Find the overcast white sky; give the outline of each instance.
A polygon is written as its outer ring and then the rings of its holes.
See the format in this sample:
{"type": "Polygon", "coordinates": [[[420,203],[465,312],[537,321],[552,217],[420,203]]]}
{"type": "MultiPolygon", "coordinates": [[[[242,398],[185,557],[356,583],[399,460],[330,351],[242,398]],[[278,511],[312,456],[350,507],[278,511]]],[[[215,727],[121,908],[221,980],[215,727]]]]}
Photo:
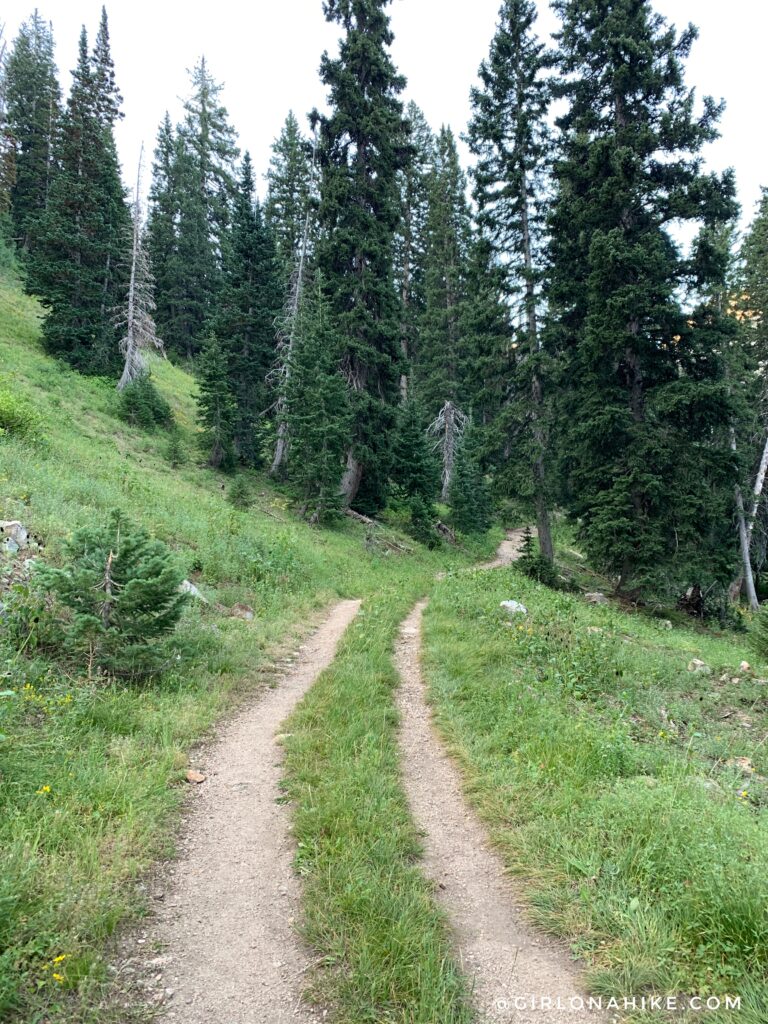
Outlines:
{"type": "MultiPolygon", "coordinates": [[[[175,120],[188,84],[186,71],[203,52],[215,76],[225,83],[224,99],[243,146],[250,149],[259,176],[267,170],[270,146],[290,108],[301,118],[325,97],[316,71],[324,48],[334,51],[338,30],[323,19],[321,0],[207,0],[108,0],[107,5],[118,82],[124,97],[125,118],[118,128],[118,141],[126,179],[132,182],[142,139],[151,153],[160,119],[167,108],[175,120]]],[[[765,108],[768,79],[765,50],[768,33],[768,3],[761,0],[657,0],[654,7],[680,28],[691,20],[701,28],[688,67],[688,80],[699,96],[710,94],[727,99],[721,139],[707,150],[707,162],[714,170],[734,166],[745,219],[751,219],[761,183],[768,185],[768,147],[765,108]]],[[[448,122],[458,134],[464,130],[469,113],[468,92],[494,31],[500,0],[392,0],[395,62],[408,79],[407,96],[421,106],[434,128],[448,122]]],[[[97,27],[102,0],[36,0],[41,14],[53,22],[57,60],[64,88],[68,90],[80,27],[84,22],[92,40],[97,27]]],[[[35,4],[35,0],[4,0],[2,14],[10,40],[35,4]]],[[[557,24],[545,0],[539,0],[539,30],[546,35],[557,24]]]]}

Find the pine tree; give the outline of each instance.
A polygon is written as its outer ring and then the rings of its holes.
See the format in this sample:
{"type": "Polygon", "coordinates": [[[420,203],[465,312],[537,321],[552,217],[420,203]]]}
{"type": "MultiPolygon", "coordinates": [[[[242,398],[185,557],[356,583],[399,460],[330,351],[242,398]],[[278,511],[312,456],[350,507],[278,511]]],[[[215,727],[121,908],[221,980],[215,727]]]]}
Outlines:
{"type": "Polygon", "coordinates": [[[198,365],[198,420],[202,429],[201,443],[208,456],[209,465],[215,469],[232,470],[237,458],[234,445],[237,411],[231,392],[229,369],[227,355],[215,335],[208,335],[198,365]]]}
{"type": "Polygon", "coordinates": [[[415,399],[410,398],[399,408],[393,445],[391,479],[401,493],[408,497],[420,497],[429,507],[433,503],[439,486],[439,471],[437,462],[425,429],[423,412],[415,399]]]}
{"type": "Polygon", "coordinates": [[[399,96],[405,83],[394,67],[388,49],[393,39],[386,10],[390,0],[325,0],[326,19],[343,25],[344,33],[336,60],[325,54],[321,64],[321,79],[329,89],[330,114],[313,116],[320,126],[319,152],[321,171],[318,259],[335,327],[342,342],[341,363],[351,391],[353,423],[342,487],[344,501],[374,510],[383,504],[390,456],[390,438],[399,383],[399,309],[393,285],[393,241],[399,218],[397,172],[405,166],[409,155],[407,128],[399,96]]]}
{"type": "Polygon", "coordinates": [[[433,166],[428,177],[428,208],[425,237],[424,307],[419,329],[419,347],[414,369],[414,383],[428,418],[433,419],[446,402],[464,406],[463,381],[468,370],[462,325],[467,297],[467,266],[471,236],[470,214],[466,198],[466,180],[460,166],[455,140],[450,128],[442,127],[435,143],[433,166]]]}
{"type": "Polygon", "coordinates": [[[54,168],[54,141],[60,114],[60,91],[54,57],[54,44],[51,30],[36,10],[21,27],[8,57],[5,72],[5,88],[7,128],[12,140],[15,160],[14,180],[10,195],[14,236],[21,251],[28,252],[32,245],[32,232],[35,221],[46,211],[54,168]]]}
{"type": "Polygon", "coordinates": [[[689,263],[668,231],[671,221],[715,225],[734,215],[733,177],[702,174],[698,153],[715,136],[720,107],[707,97],[701,117],[693,115],[693,99],[683,82],[683,65],[697,33],[691,26],[679,36],[644,0],[555,0],[561,19],[558,94],[568,100],[568,109],[558,119],[560,152],[555,167],[556,196],[550,220],[552,269],[548,292],[553,316],[551,342],[560,349],[562,389],[558,402],[564,495],[594,565],[617,575],[620,589],[640,586],[662,572],[673,586],[726,576],[733,555],[718,549],[723,493],[731,500],[737,478],[727,439],[732,408],[720,333],[710,331],[706,316],[692,316],[679,299],[690,291],[689,263]]]}
{"type": "Polygon", "coordinates": [[[535,33],[536,7],[532,0],[504,0],[488,58],[480,66],[481,86],[471,89],[472,115],[468,132],[469,147],[478,158],[474,173],[474,190],[480,228],[492,245],[495,259],[503,270],[506,293],[522,322],[517,334],[515,372],[504,414],[498,421],[506,442],[515,434],[512,459],[529,465],[530,481],[527,487],[534,499],[540,547],[545,558],[553,560],[546,464],[548,442],[547,415],[544,398],[544,366],[540,330],[544,203],[550,146],[546,116],[551,95],[546,73],[552,62],[535,33]]]}
{"type": "Polygon", "coordinates": [[[149,193],[149,210],[147,224],[147,250],[156,282],[156,318],[160,335],[167,341],[169,337],[173,340],[169,347],[179,352],[177,332],[177,288],[181,275],[178,252],[177,223],[179,203],[176,160],[176,137],[167,111],[158,133],[152,168],[152,178],[149,193]]]}
{"type": "Polygon", "coordinates": [[[308,291],[300,308],[287,391],[287,415],[290,432],[292,452],[290,475],[313,522],[320,522],[339,510],[342,500],[341,484],[347,445],[351,427],[351,412],[347,385],[339,368],[340,346],[323,287],[317,282],[308,291]]]}
{"type": "Polygon", "coordinates": [[[464,433],[457,452],[455,467],[450,494],[450,501],[452,512],[452,521],[455,528],[466,534],[485,532],[490,526],[492,520],[490,495],[481,469],[478,455],[476,435],[470,425],[464,433]]]}
{"type": "Polygon", "coordinates": [[[424,283],[426,268],[425,252],[429,203],[429,181],[435,157],[435,139],[424,115],[416,103],[410,102],[406,109],[412,146],[412,157],[398,174],[400,198],[400,224],[395,236],[394,274],[396,287],[400,300],[400,346],[402,359],[401,382],[401,396],[406,399],[409,390],[408,381],[412,362],[418,358],[418,341],[420,324],[424,309],[424,283]]]}
{"type": "Polygon", "coordinates": [[[201,58],[191,73],[192,93],[185,103],[185,121],[173,131],[167,114],[160,128],[154,162],[149,225],[150,253],[158,284],[158,327],[168,349],[188,358],[195,357],[202,348],[222,283],[224,253],[234,191],[234,165],[238,155],[234,131],[219,97],[223,87],[212,78],[205,59],[201,58]]]}
{"type": "Polygon", "coordinates": [[[314,248],[316,232],[315,216],[306,224],[307,214],[316,198],[314,184],[312,146],[302,134],[297,120],[291,110],[288,115],[280,135],[274,142],[267,176],[268,188],[264,212],[266,221],[274,237],[280,263],[284,290],[288,294],[298,264],[305,234],[308,230],[309,252],[314,248]]]}
{"type": "Polygon", "coordinates": [[[56,156],[58,168],[50,189],[47,208],[34,229],[35,247],[29,262],[27,286],[49,311],[43,326],[43,342],[50,353],[65,359],[75,368],[85,373],[110,374],[119,370],[119,352],[111,313],[122,297],[125,285],[125,252],[130,234],[130,218],[124,194],[110,116],[105,115],[110,94],[102,91],[97,70],[105,61],[103,36],[100,63],[95,63],[88,53],[87,37],[84,28],[80,36],[78,61],[62,124],[56,156]]]}
{"type": "Polygon", "coordinates": [[[752,332],[750,337],[757,346],[762,359],[768,358],[768,188],[763,188],[755,217],[745,235],[740,251],[741,269],[740,278],[737,283],[738,292],[733,301],[734,311],[741,320],[749,325],[752,332]]]}
{"type": "Polygon", "coordinates": [[[224,280],[215,318],[215,330],[226,350],[230,388],[236,410],[233,439],[239,460],[253,467],[260,462],[259,427],[269,403],[266,378],[274,362],[276,350],[275,320],[281,306],[282,290],[277,256],[271,233],[267,227],[260,207],[255,202],[251,157],[246,152],[233,205],[231,236],[227,241],[224,263],[224,280]]]}
{"type": "Polygon", "coordinates": [[[235,164],[239,156],[235,130],[229,123],[227,111],[219,98],[224,87],[212,77],[205,58],[201,57],[191,73],[192,91],[184,105],[185,119],[179,130],[191,153],[208,221],[210,238],[215,253],[220,259],[224,234],[230,223],[231,200],[235,190],[235,164]]]}
{"type": "Polygon", "coordinates": [[[122,97],[117,86],[114,65],[112,57],[106,8],[102,6],[99,28],[97,35],[91,60],[96,102],[96,115],[103,127],[111,130],[117,121],[124,117],[121,111],[122,97]]]}

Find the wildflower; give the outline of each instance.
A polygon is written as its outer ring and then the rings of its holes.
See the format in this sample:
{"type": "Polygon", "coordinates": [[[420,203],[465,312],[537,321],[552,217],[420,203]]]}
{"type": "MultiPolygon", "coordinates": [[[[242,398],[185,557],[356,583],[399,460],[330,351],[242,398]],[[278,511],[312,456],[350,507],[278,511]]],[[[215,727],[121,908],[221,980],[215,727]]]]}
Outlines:
{"type": "Polygon", "coordinates": [[[64,982],[64,976],[57,972],[53,972],[52,976],[55,981],[60,984],[64,982]]]}
{"type": "Polygon", "coordinates": [[[61,963],[70,957],[70,954],[61,954],[53,959],[53,964],[57,964],[61,963]]]}
{"type": "Polygon", "coordinates": [[[36,791],[36,795],[45,795],[51,792],[51,787],[48,785],[43,785],[36,791]]]}

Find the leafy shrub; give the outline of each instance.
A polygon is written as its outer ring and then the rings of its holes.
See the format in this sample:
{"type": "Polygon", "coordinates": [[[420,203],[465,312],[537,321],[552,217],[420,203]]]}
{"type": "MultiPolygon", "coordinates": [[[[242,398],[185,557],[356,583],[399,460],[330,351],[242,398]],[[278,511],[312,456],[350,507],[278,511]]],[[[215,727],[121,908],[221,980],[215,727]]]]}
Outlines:
{"type": "Polygon", "coordinates": [[[0,375],[0,438],[5,434],[29,441],[40,441],[43,437],[43,418],[29,399],[18,392],[12,378],[8,375],[0,375]]]}
{"type": "Polygon", "coordinates": [[[145,373],[123,389],[119,394],[118,399],[117,413],[120,418],[131,425],[147,430],[153,430],[158,427],[171,428],[174,424],[173,413],[169,404],[153,384],[149,374],[145,373]]]}
{"type": "Polygon", "coordinates": [[[153,539],[142,529],[127,522],[118,510],[113,512],[106,524],[78,530],[64,548],[68,563],[61,569],[45,566],[36,568],[36,579],[58,600],[54,610],[63,628],[63,646],[67,652],[113,675],[131,676],[153,674],[166,664],[171,654],[161,639],[174,632],[188,597],[178,591],[184,575],[169,548],[159,540],[153,539]]]}

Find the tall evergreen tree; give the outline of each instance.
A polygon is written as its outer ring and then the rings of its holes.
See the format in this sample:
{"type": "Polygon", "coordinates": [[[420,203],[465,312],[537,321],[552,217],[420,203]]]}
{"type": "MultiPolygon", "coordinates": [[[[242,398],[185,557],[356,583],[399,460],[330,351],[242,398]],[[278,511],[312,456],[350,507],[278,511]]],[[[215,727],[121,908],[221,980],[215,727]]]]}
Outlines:
{"type": "MultiPolygon", "coordinates": [[[[273,144],[269,170],[267,174],[268,188],[264,211],[266,221],[275,239],[285,291],[288,293],[299,261],[305,235],[307,214],[314,200],[314,176],[312,170],[312,145],[302,134],[297,120],[291,110],[288,115],[280,135],[273,144]]],[[[309,227],[310,251],[313,247],[316,233],[315,216],[309,227]]]]}
{"type": "Polygon", "coordinates": [[[192,92],[184,104],[185,118],[179,130],[191,154],[208,222],[211,241],[217,257],[221,256],[223,235],[230,223],[231,200],[235,190],[235,164],[239,156],[235,131],[229,122],[227,111],[221,101],[222,84],[215,81],[208,67],[205,57],[201,57],[191,72],[192,92]]]}
{"type": "Polygon", "coordinates": [[[233,438],[238,457],[249,466],[260,462],[259,426],[269,402],[266,378],[274,362],[276,349],[275,321],[282,304],[282,290],[278,260],[273,240],[259,205],[255,203],[253,174],[250,156],[246,152],[233,205],[231,236],[227,241],[224,263],[224,280],[214,320],[216,332],[227,352],[230,387],[236,410],[233,438]]]}
{"type": "Polygon", "coordinates": [[[544,372],[540,330],[544,203],[550,148],[546,116],[551,94],[546,72],[552,61],[535,33],[536,7],[532,0],[504,0],[488,58],[479,67],[480,86],[471,90],[472,115],[468,132],[469,146],[478,159],[474,172],[474,190],[480,228],[491,242],[496,260],[503,270],[506,292],[522,323],[517,335],[516,370],[503,416],[498,419],[507,443],[515,433],[517,442],[509,447],[514,461],[521,461],[530,467],[527,487],[534,499],[541,552],[550,562],[553,557],[546,464],[548,442],[544,396],[544,372]],[[520,420],[527,426],[519,430],[520,420]]]}
{"type": "MultiPolygon", "coordinates": [[[[152,167],[152,177],[149,192],[149,210],[147,222],[147,249],[156,284],[156,319],[162,337],[170,327],[172,336],[176,342],[175,334],[178,296],[177,289],[181,276],[177,240],[178,194],[175,133],[167,111],[158,131],[152,167]]],[[[174,344],[174,350],[178,350],[178,345],[174,344]]]]}
{"type": "Polygon", "coordinates": [[[29,263],[28,288],[39,296],[49,312],[43,326],[43,342],[50,353],[64,358],[80,372],[110,374],[119,370],[120,358],[112,311],[123,297],[127,272],[124,255],[130,243],[130,217],[125,200],[110,115],[105,114],[111,93],[96,72],[107,56],[103,48],[98,62],[89,56],[85,28],[80,35],[78,62],[64,115],[57,153],[57,171],[50,189],[48,205],[34,230],[36,244],[29,263]]]}
{"type": "Polygon", "coordinates": [[[221,285],[226,233],[229,227],[234,186],[234,163],[238,155],[234,131],[219,97],[223,87],[213,79],[205,60],[201,58],[191,73],[192,92],[185,104],[185,119],[174,133],[167,114],[160,128],[153,171],[149,225],[150,251],[158,285],[157,325],[168,349],[188,358],[200,353],[221,285]]]}
{"type": "Polygon", "coordinates": [[[399,490],[407,497],[418,497],[431,506],[436,496],[439,484],[439,468],[435,455],[424,428],[425,415],[415,399],[411,397],[401,405],[398,414],[393,446],[391,478],[399,490]]]}
{"type": "Polygon", "coordinates": [[[453,525],[463,533],[468,534],[485,532],[491,526],[492,510],[490,497],[480,462],[477,436],[471,423],[463,434],[457,453],[455,470],[451,486],[450,497],[453,525]]]}
{"type": "Polygon", "coordinates": [[[400,344],[402,360],[401,381],[401,392],[404,398],[408,395],[408,378],[412,361],[418,358],[418,345],[419,327],[424,308],[424,282],[426,267],[425,253],[429,202],[429,182],[434,160],[434,137],[423,113],[415,103],[410,102],[405,111],[409,123],[412,148],[412,157],[398,174],[400,198],[400,223],[395,236],[395,283],[400,300],[400,344]]]}
{"type": "Polygon", "coordinates": [[[407,125],[399,97],[405,83],[392,62],[388,49],[393,39],[386,10],[390,0],[324,0],[325,17],[345,29],[337,59],[324,54],[320,76],[329,90],[330,112],[327,116],[313,115],[320,126],[320,160],[321,172],[318,258],[332,316],[342,342],[341,363],[350,388],[353,411],[353,424],[342,488],[344,499],[374,509],[383,503],[390,455],[390,439],[399,384],[399,309],[393,282],[393,238],[399,222],[398,171],[404,167],[409,156],[407,125]]]}
{"type": "Polygon", "coordinates": [[[15,159],[14,180],[10,194],[14,235],[21,252],[28,252],[32,245],[33,224],[46,210],[54,169],[54,142],[60,114],[60,91],[54,57],[54,44],[51,30],[36,10],[21,27],[8,57],[5,72],[6,125],[12,141],[15,159]]]}
{"type": "Polygon", "coordinates": [[[419,331],[419,347],[414,370],[415,386],[429,420],[433,419],[447,401],[464,407],[463,380],[469,368],[466,364],[467,350],[461,324],[466,312],[468,259],[471,241],[470,213],[466,197],[466,180],[460,165],[454,136],[449,128],[443,127],[436,138],[433,164],[428,180],[428,209],[425,236],[424,308],[419,331]]]}
{"type": "Polygon", "coordinates": [[[236,461],[234,441],[236,425],[237,409],[231,392],[229,368],[227,355],[215,335],[209,335],[205,340],[198,366],[198,421],[202,429],[201,444],[208,457],[208,464],[215,469],[232,470],[236,461]]]}
{"type": "Polygon", "coordinates": [[[707,316],[691,315],[690,280],[691,264],[670,233],[670,222],[716,224],[734,215],[733,177],[702,174],[698,153],[715,136],[720,107],[707,97],[701,117],[694,116],[692,94],[684,87],[683,66],[697,33],[690,25],[679,37],[645,0],[555,0],[561,19],[558,94],[568,100],[568,108],[558,119],[560,150],[555,168],[556,196],[551,218],[551,276],[549,294],[553,315],[553,341],[561,351],[563,388],[559,401],[561,468],[571,513],[579,519],[586,550],[596,565],[617,575],[619,588],[641,587],[656,572],[678,585],[727,576],[731,552],[721,548],[722,494],[731,500],[738,475],[729,454],[728,433],[733,411],[720,332],[710,330],[707,316]]]}
{"type": "Polygon", "coordinates": [[[351,425],[351,414],[348,387],[339,367],[340,346],[328,302],[320,285],[318,281],[306,292],[300,308],[287,389],[287,413],[292,449],[290,473],[312,522],[321,521],[339,509],[342,497],[340,488],[351,425]]]}

